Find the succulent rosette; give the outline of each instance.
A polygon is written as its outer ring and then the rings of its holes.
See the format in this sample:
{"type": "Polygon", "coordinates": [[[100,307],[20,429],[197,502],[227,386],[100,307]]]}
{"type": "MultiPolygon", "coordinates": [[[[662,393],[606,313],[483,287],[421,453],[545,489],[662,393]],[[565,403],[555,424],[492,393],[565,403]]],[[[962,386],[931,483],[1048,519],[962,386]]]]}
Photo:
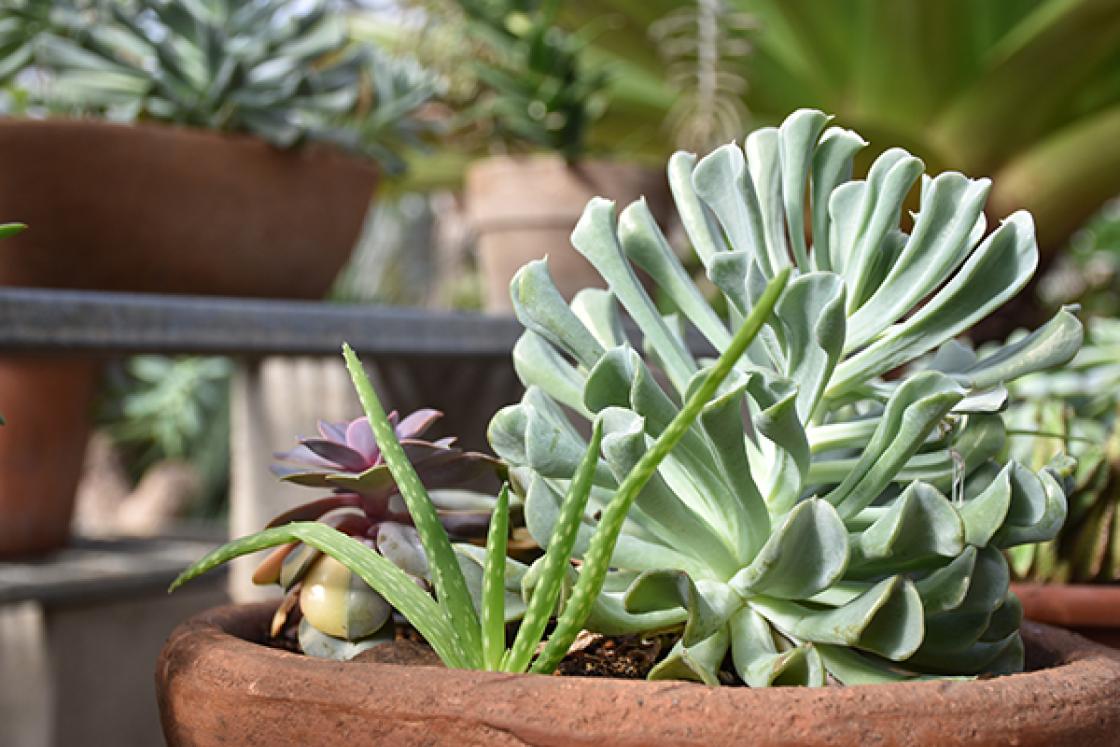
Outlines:
{"type": "MultiPolygon", "coordinates": [[[[280,479],[300,485],[331,490],[330,494],[291,509],[273,519],[267,527],[281,526],[293,521],[318,520],[362,542],[408,573],[422,588],[428,588],[428,565],[424,550],[365,416],[345,423],[319,422],[317,437],[303,438],[293,450],[277,454],[272,470],[280,479]]],[[[254,575],[256,584],[278,583],[289,595],[274,619],[273,631],[281,629],[297,602],[302,615],[298,632],[301,646],[309,654],[346,659],[392,635],[392,606],[338,562],[299,542],[276,548],[262,563],[254,575]]],[[[493,498],[469,491],[451,489],[502,471],[501,463],[486,455],[457,448],[453,436],[430,442],[421,438],[443,414],[433,409],[421,409],[401,419],[395,411],[388,416],[394,431],[427,489],[443,526],[456,540],[484,539],[493,506],[493,498]]]]}

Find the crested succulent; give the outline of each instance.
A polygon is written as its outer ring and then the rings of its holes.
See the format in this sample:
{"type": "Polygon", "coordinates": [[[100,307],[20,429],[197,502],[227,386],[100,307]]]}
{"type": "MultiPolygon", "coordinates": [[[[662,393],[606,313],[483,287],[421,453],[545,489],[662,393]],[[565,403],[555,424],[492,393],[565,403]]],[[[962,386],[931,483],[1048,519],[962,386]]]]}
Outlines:
{"type": "MultiPolygon", "coordinates": [[[[291,451],[279,454],[272,470],[283,480],[310,487],[330,489],[333,493],[285,512],[269,523],[269,527],[300,521],[317,520],[359,541],[397,566],[422,587],[427,588],[428,563],[419,537],[371,430],[367,417],[348,422],[319,424],[320,438],[305,438],[291,451]]],[[[295,542],[279,547],[264,560],[254,575],[256,584],[279,584],[288,595],[273,619],[273,633],[279,632],[297,602],[302,615],[297,632],[302,649],[308,654],[332,658],[349,658],[365,649],[392,638],[391,605],[342,564],[313,547],[295,542]]],[[[488,456],[455,448],[453,436],[432,442],[420,438],[443,414],[433,409],[421,409],[400,420],[394,411],[387,418],[425,486],[432,488],[451,488],[500,469],[500,464],[488,456]]],[[[468,491],[433,490],[430,495],[441,522],[450,535],[460,540],[485,538],[494,500],[468,491]]]]}
{"type": "Polygon", "coordinates": [[[1070,479],[1068,518],[1058,537],[1046,543],[1012,548],[1009,558],[1014,577],[1040,581],[1065,582],[1114,582],[1120,579],[1120,320],[1096,318],[1089,321],[1086,345],[1064,371],[1033,374],[1017,381],[1012,390],[1013,401],[1005,419],[1016,436],[1009,441],[1009,453],[1021,463],[1032,466],[1042,464],[1064,451],[1076,458],[1078,466],[1070,479]]]}
{"type": "Polygon", "coordinates": [[[584,289],[568,305],[554,287],[543,260],[524,266],[510,286],[516,314],[526,329],[512,355],[526,391],[522,401],[497,413],[490,426],[491,445],[510,466],[531,534],[547,547],[588,444],[567,413],[592,421],[603,453],[573,548],[586,563],[618,489],[711,370],[710,361],[691,352],[700,345],[722,354],[771,277],[793,273],[773,315],[633,503],[610,557],[602,593],[594,602],[586,627],[607,634],[680,630],[676,646],[649,676],[717,682],[728,653],[736,676],[750,686],[847,684],[1016,671],[1022,667],[1021,607],[1008,589],[1009,570],[1001,549],[1054,538],[1066,515],[1063,459],[1034,471],[1018,461],[1000,461],[1007,434],[1001,415],[1010,380],[1069,361],[1081,343],[1081,323],[1066,309],[1030,335],[980,357],[955,339],[1021,290],[1037,266],[1032,216],[1017,211],[989,232],[983,210],[991,183],[952,172],[924,177],[922,162],[900,148],[886,150],[863,179],[851,179],[853,156],[867,144],[854,132],[831,126],[822,112],[800,109],[778,126],[763,128],[702,158],[677,152],[667,166],[673,195],[686,235],[731,312],[725,323],[686,274],[642,200],[616,214],[609,200],[592,199],[572,235],[572,244],[600,272],[609,290],[584,289]],[[640,267],[675,309],[663,316],[634,272],[640,267]],[[920,206],[908,230],[899,215],[918,178],[920,206]],[[637,326],[643,344],[630,343],[619,306],[637,326]]]}
{"type": "MultiPolygon", "coordinates": [[[[413,142],[423,126],[411,115],[434,94],[434,80],[412,62],[390,59],[369,44],[354,42],[343,19],[329,12],[325,1],[297,2],[286,0],[240,3],[229,1],[181,3],[168,0],[133,0],[86,6],[63,0],[24,0],[25,14],[49,19],[45,29],[36,34],[34,64],[50,74],[40,96],[51,107],[124,119],[145,118],[219,130],[251,132],[282,148],[310,140],[329,143],[380,160],[388,169],[402,166],[395,146],[413,142]]],[[[14,48],[13,55],[26,56],[26,44],[14,48]]]]}

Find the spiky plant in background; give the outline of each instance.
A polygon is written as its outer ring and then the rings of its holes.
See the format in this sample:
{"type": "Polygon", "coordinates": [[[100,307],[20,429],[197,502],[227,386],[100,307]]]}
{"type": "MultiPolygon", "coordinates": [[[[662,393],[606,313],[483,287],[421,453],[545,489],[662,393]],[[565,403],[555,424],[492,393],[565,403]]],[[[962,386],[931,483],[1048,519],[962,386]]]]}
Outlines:
{"type": "MultiPolygon", "coordinates": [[[[355,43],[342,16],[328,12],[325,0],[185,3],[162,0],[131,0],[81,8],[65,0],[24,0],[29,8],[47,8],[48,24],[35,33],[33,62],[46,76],[36,94],[50,109],[100,115],[122,120],[149,119],[211,129],[253,133],[278,146],[289,147],[307,141],[326,142],[376,159],[392,170],[403,165],[395,152],[402,143],[414,143],[426,125],[411,115],[435,93],[435,81],[412,62],[387,58],[369,43],[355,43]]],[[[15,46],[12,59],[24,60],[28,45],[15,46]]]]}
{"type": "Polygon", "coordinates": [[[850,180],[851,159],[866,143],[854,132],[826,127],[828,116],[800,109],[779,127],[756,130],[740,146],[725,145],[703,159],[680,152],[669,161],[669,178],[683,225],[709,276],[731,306],[731,326],[721,322],[684,272],[643,202],[632,203],[616,220],[613,203],[593,199],[572,235],[573,244],[600,272],[610,290],[586,290],[565,305],[540,260],[524,267],[511,286],[516,313],[527,329],[514,350],[514,362],[527,391],[521,402],[498,413],[490,427],[490,440],[525,496],[526,523],[533,536],[546,545],[586,443],[564,414],[578,413],[602,428],[602,457],[575,550],[581,556],[604,505],[708,369],[690,353],[683,330],[685,321],[720,352],[768,279],[792,265],[795,275],[768,323],[727,382],[638,497],[609,563],[614,568],[589,628],[614,635],[682,628],[679,641],[649,676],[717,682],[729,650],[738,677],[751,686],[891,681],[932,674],[1002,673],[1022,668],[1021,607],[1008,589],[1009,572],[1000,549],[1053,538],[1066,514],[1062,461],[1033,472],[1018,461],[999,462],[1006,431],[998,411],[1006,400],[1005,382],[1070,359],[1081,342],[1081,324],[1064,309],[1039,331],[981,358],[954,339],[1017,293],[1036,269],[1037,251],[1030,214],[1014,213],[987,235],[983,207],[991,184],[952,172],[921,179],[921,206],[909,235],[898,227],[903,200],[922,174],[923,163],[897,147],[877,159],[865,180],[850,180]],[[634,273],[643,269],[678,311],[662,317],[634,273]],[[619,303],[641,331],[646,358],[628,341],[620,323],[619,303]]]}
{"type": "MultiPolygon", "coordinates": [[[[277,456],[273,471],[283,480],[308,487],[332,490],[331,494],[285,512],[269,523],[269,527],[300,521],[317,520],[361,541],[411,576],[419,586],[427,587],[428,563],[418,535],[367,421],[364,417],[346,423],[319,423],[320,438],[303,438],[295,449],[277,456]]],[[[342,564],[311,546],[293,542],[277,549],[259,567],[253,578],[257,584],[279,584],[287,594],[273,619],[273,635],[279,634],[297,604],[301,613],[297,639],[306,654],[343,660],[394,637],[390,604],[342,564]]],[[[502,465],[488,456],[455,448],[453,436],[432,442],[420,438],[443,414],[435,410],[423,408],[399,420],[396,412],[388,415],[395,434],[431,495],[440,523],[457,540],[485,539],[494,500],[470,491],[437,490],[465,484],[499,470],[502,465]]]]}
{"type": "Polygon", "coordinates": [[[1064,371],[1034,374],[1017,381],[1013,389],[1014,400],[1005,419],[1018,435],[1009,441],[1010,456],[1029,466],[1041,465],[1060,453],[1067,452],[1077,458],[1077,468],[1070,481],[1068,518],[1058,538],[1043,544],[1015,547],[1008,553],[1014,575],[1022,579],[1053,582],[1120,582],[1120,320],[1094,319],[1089,323],[1087,344],[1064,371]]]}

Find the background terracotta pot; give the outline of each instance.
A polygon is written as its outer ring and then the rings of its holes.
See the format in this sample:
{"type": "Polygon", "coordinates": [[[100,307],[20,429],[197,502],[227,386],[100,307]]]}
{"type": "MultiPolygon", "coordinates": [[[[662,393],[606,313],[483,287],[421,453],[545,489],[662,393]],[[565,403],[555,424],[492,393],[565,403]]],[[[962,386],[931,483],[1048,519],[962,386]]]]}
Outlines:
{"type": "Polygon", "coordinates": [[[121,125],[89,120],[31,120],[0,119],[0,220],[27,222],[29,231],[0,243],[0,282],[6,284],[170,293],[317,298],[325,293],[356,242],[378,176],[373,165],[329,150],[281,151],[256,138],[160,125],[121,125]]]}
{"type": "Polygon", "coordinates": [[[250,643],[264,637],[273,606],[222,607],[187,621],[173,632],[158,662],[156,679],[163,726],[169,745],[376,744],[411,745],[726,745],[979,745],[1002,744],[1061,746],[1111,743],[1120,731],[1120,656],[1068,632],[1029,623],[1023,627],[1030,656],[1046,669],[983,681],[941,681],[842,688],[711,688],[691,683],[510,675],[391,664],[326,662],[250,643]]]}
{"type": "Polygon", "coordinates": [[[1120,648],[1120,586],[1080,584],[1013,584],[1012,588],[1023,604],[1024,614],[1029,619],[1070,629],[1088,638],[1116,648],[1120,648]]]}
{"type": "Polygon", "coordinates": [[[469,219],[477,235],[486,310],[497,312],[510,312],[509,284],[515,272],[526,262],[548,255],[551,274],[562,294],[568,299],[583,287],[603,287],[601,276],[570,245],[569,236],[590,198],[600,195],[616,201],[619,211],[637,198],[645,196],[654,215],[663,226],[670,204],[666,173],[630,164],[590,161],[570,165],[558,156],[537,155],[524,157],[490,157],[476,162],[467,170],[465,200],[469,219]]]}
{"type": "MultiPolygon", "coordinates": [[[[97,121],[0,119],[0,222],[19,221],[30,225],[25,233],[0,242],[0,284],[186,294],[318,298],[327,291],[356,242],[377,181],[377,170],[367,162],[323,149],[279,150],[256,138],[159,125],[120,125],[97,121]]],[[[5,413],[10,425],[0,431],[0,556],[52,550],[66,540],[88,427],[88,413],[98,368],[88,361],[0,359],[0,413],[5,413]]]]}

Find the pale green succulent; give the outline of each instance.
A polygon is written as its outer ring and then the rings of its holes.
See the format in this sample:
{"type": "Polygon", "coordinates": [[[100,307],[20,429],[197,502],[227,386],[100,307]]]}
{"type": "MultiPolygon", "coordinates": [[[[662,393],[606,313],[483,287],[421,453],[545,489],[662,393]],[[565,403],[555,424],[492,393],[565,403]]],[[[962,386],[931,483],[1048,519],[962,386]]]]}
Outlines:
{"type": "Polygon", "coordinates": [[[1012,672],[1022,668],[1021,615],[1001,549],[1053,538],[1066,516],[1062,461],[1035,473],[1016,462],[999,463],[1006,435],[999,411],[1007,400],[1006,381],[1069,361],[1081,344],[1081,323],[1066,309],[1031,335],[981,358],[955,339],[1022,289],[1038,264],[1033,220],[1025,211],[1012,214],[988,234],[983,208],[991,183],[952,172],[926,178],[922,162],[897,147],[877,158],[865,180],[851,180],[852,158],[866,143],[818,111],[799,110],[777,128],[763,128],[702,158],[677,152],[667,171],[681,222],[709,277],[726,298],[731,320],[725,324],[686,274],[642,200],[617,216],[609,200],[592,199],[572,235],[572,243],[600,272],[610,290],[587,289],[565,304],[541,260],[523,267],[510,286],[516,314],[527,330],[514,348],[514,363],[527,390],[521,402],[497,413],[490,426],[491,445],[511,466],[516,490],[524,493],[526,524],[546,547],[587,443],[567,414],[591,420],[602,435],[602,455],[574,548],[581,557],[615,492],[709,370],[710,361],[694,356],[686,325],[721,353],[769,280],[791,266],[793,275],[774,312],[733,372],[638,495],[611,555],[603,593],[596,599],[586,627],[609,634],[681,630],[681,638],[649,676],[715,683],[728,652],[739,677],[750,686],[891,681],[926,676],[1012,672]],[[643,269],[677,311],[663,316],[634,272],[643,269]],[[909,232],[900,227],[900,212],[920,176],[920,206],[909,232]],[[620,305],[640,330],[644,355],[627,338],[620,305]]]}

